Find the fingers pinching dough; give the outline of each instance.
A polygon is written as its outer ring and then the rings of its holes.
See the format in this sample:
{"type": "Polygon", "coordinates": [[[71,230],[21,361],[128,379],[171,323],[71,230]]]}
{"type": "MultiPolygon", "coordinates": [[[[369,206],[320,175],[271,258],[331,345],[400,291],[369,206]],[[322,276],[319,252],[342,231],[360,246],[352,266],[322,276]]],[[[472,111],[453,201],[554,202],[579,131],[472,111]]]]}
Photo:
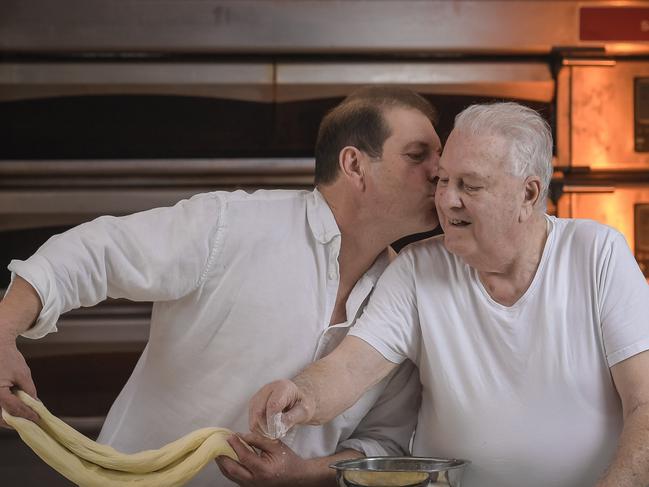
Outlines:
{"type": "Polygon", "coordinates": [[[233,433],[229,430],[221,428],[205,428],[197,430],[157,450],[148,450],[133,454],[125,454],[117,451],[110,446],[98,444],[78,432],[49,412],[45,406],[22,391],[18,391],[17,395],[26,404],[38,413],[41,419],[38,424],[22,418],[14,417],[2,410],[2,418],[16,430],[24,442],[45,462],[64,476],[81,487],[109,487],[113,486],[172,487],[184,485],[208,463],[218,456],[224,455],[237,460],[237,456],[225,439],[233,433]]]}

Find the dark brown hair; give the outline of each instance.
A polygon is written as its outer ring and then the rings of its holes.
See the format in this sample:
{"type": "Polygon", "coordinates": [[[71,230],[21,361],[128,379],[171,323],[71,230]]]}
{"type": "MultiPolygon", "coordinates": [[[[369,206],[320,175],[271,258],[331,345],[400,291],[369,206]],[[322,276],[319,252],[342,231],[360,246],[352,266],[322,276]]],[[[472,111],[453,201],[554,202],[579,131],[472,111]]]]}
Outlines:
{"type": "Polygon", "coordinates": [[[393,86],[367,86],[353,92],[323,118],[319,128],[315,149],[315,184],[328,184],[335,180],[339,171],[339,153],[345,146],[353,146],[372,157],[381,157],[384,142],[391,135],[390,128],[384,117],[385,110],[398,107],[415,109],[425,115],[434,126],[437,121],[437,112],[426,99],[410,89],[393,86]]]}

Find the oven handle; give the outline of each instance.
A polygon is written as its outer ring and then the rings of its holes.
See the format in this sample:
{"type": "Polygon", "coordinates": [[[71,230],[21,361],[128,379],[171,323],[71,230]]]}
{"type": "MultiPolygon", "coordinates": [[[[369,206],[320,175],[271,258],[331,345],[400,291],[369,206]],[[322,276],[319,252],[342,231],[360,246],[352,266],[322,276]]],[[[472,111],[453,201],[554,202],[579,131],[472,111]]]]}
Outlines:
{"type": "Polygon", "coordinates": [[[239,62],[149,63],[115,62],[93,63],[70,62],[66,63],[44,62],[28,63],[3,63],[0,67],[0,101],[9,101],[66,96],[101,95],[170,95],[227,99],[257,102],[272,102],[275,68],[271,62],[239,62]]]}
{"type": "Polygon", "coordinates": [[[0,65],[0,102],[61,96],[128,95],[169,95],[227,99],[267,103],[325,99],[329,97],[343,97],[358,87],[369,84],[403,85],[425,94],[480,96],[546,102],[550,102],[554,99],[555,85],[549,62],[512,61],[468,62],[401,62],[280,62],[214,62],[170,63],[148,62],[56,63],[52,62],[6,63],[0,65]]]}

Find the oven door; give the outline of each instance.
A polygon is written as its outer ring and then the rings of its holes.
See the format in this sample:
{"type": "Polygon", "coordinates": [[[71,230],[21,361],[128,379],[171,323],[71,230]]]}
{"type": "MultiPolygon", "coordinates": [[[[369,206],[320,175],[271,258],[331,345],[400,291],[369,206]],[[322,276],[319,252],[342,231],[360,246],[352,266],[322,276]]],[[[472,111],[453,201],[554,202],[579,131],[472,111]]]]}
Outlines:
{"type": "Polygon", "coordinates": [[[569,58],[564,60],[558,75],[557,118],[557,140],[560,166],[579,169],[587,168],[593,171],[649,171],[649,57],[625,59],[585,59],[569,58]]]}
{"type": "Polygon", "coordinates": [[[557,79],[557,147],[558,163],[564,173],[559,182],[564,193],[557,201],[557,216],[592,219],[611,226],[623,233],[645,275],[649,275],[647,264],[646,206],[649,202],[649,59],[640,57],[598,59],[568,58],[564,60],[557,79]]]}
{"type": "Polygon", "coordinates": [[[600,180],[597,184],[588,180],[586,184],[566,184],[563,188],[564,192],[558,203],[556,212],[559,217],[591,219],[608,225],[620,231],[625,237],[645,276],[649,279],[649,181],[642,183],[625,182],[600,180]]]}

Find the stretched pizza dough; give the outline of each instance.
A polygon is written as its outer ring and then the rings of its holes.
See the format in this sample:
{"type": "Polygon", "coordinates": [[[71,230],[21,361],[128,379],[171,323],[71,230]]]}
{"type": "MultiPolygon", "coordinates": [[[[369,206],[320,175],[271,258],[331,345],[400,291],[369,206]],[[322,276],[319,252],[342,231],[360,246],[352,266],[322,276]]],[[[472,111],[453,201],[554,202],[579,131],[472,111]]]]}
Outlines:
{"type": "Polygon", "coordinates": [[[24,442],[45,462],[64,476],[81,487],[120,487],[125,486],[158,487],[174,487],[184,485],[215,457],[225,455],[237,461],[237,455],[225,439],[233,433],[224,428],[205,428],[197,430],[157,450],[148,450],[133,454],[121,453],[109,446],[96,443],[78,432],[50,413],[42,403],[19,390],[16,395],[41,417],[38,423],[12,416],[3,410],[2,418],[17,431],[24,442]]]}

